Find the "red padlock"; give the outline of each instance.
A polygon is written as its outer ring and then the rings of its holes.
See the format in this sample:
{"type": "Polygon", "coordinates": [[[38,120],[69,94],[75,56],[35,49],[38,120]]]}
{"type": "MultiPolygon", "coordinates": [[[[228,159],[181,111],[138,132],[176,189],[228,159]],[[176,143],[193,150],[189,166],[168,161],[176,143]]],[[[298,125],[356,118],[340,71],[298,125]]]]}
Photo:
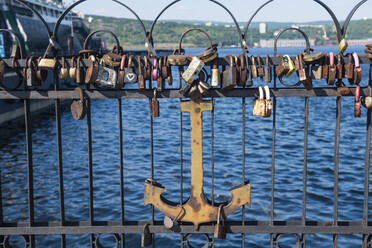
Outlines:
{"type": "Polygon", "coordinates": [[[152,77],[153,81],[157,81],[158,77],[158,62],[157,57],[154,57],[152,65],[152,77]]]}
{"type": "Polygon", "coordinates": [[[361,107],[360,90],[360,85],[357,85],[356,88],[354,104],[354,116],[357,118],[361,117],[361,107]]]}

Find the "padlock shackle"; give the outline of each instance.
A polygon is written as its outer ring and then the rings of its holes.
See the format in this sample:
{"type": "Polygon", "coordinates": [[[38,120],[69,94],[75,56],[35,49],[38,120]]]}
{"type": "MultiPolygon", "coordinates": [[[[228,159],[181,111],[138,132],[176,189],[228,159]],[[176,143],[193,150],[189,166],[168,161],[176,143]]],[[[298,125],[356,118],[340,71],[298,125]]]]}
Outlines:
{"type": "MultiPolygon", "coordinates": [[[[242,38],[246,46],[246,38],[248,34],[249,27],[253,19],[258,13],[259,11],[265,7],[265,6],[274,1],[275,0],[270,0],[266,2],[259,7],[250,18],[245,27],[245,31],[242,38]]],[[[243,47],[246,49],[246,53],[249,53],[248,49],[246,48],[248,47],[243,47]]]]}
{"type": "Polygon", "coordinates": [[[86,38],[83,45],[83,50],[87,50],[87,46],[89,43],[91,39],[95,34],[100,33],[107,33],[111,35],[114,39],[116,43],[117,51],[118,51],[117,54],[121,53],[119,51],[121,46],[120,45],[119,39],[117,37],[112,31],[108,30],[100,29],[102,30],[97,30],[90,33],[86,38]]]}
{"type": "Polygon", "coordinates": [[[11,34],[11,36],[15,38],[15,39],[19,44],[20,50],[20,54],[22,60],[26,54],[25,45],[23,38],[17,33],[14,31],[10,29],[0,29],[0,32],[6,32],[11,34]]]}
{"type": "Polygon", "coordinates": [[[261,86],[258,87],[259,93],[259,98],[257,99],[262,100],[264,99],[264,92],[261,86]]]}
{"type": "Polygon", "coordinates": [[[361,101],[360,100],[360,86],[359,83],[356,87],[355,94],[355,102],[361,101]]]}
{"type": "Polygon", "coordinates": [[[308,37],[306,33],[302,30],[298,28],[290,27],[282,30],[275,36],[274,41],[274,56],[277,56],[277,43],[281,35],[285,32],[292,30],[292,31],[296,31],[302,34],[304,38],[306,43],[306,48],[304,49],[309,51],[311,49],[310,44],[309,38],[308,37]]]}
{"type": "Polygon", "coordinates": [[[126,55],[123,55],[121,60],[120,69],[122,72],[124,70],[125,66],[126,59],[126,55]]]}
{"type": "Polygon", "coordinates": [[[198,31],[204,34],[208,39],[210,45],[209,46],[211,49],[213,45],[213,44],[212,40],[209,34],[204,30],[200,28],[191,28],[187,30],[181,35],[181,37],[179,41],[178,51],[182,51],[183,50],[182,47],[182,42],[185,36],[189,33],[193,31],[198,31]]]}
{"type": "Polygon", "coordinates": [[[330,64],[329,64],[332,68],[335,64],[334,63],[334,53],[332,52],[330,52],[329,55],[330,64]]]}
{"type": "Polygon", "coordinates": [[[152,65],[152,78],[155,82],[158,78],[158,61],[157,57],[154,57],[152,65]]]}
{"type": "Polygon", "coordinates": [[[80,100],[83,101],[84,101],[84,92],[83,91],[80,87],[76,87],[74,90],[74,92],[78,92],[80,96],[80,100]]]}
{"type": "MultiPolygon", "coordinates": [[[[207,0],[218,5],[221,7],[229,14],[233,21],[235,25],[236,26],[240,41],[241,48],[242,48],[244,54],[246,52],[245,45],[244,47],[245,42],[244,37],[242,33],[239,25],[235,17],[229,9],[225,6],[219,2],[215,0],[207,0]]],[[[157,16],[153,22],[151,26],[150,30],[147,34],[147,41],[150,42],[154,47],[153,32],[154,28],[158,20],[165,11],[175,4],[183,0],[174,0],[174,1],[165,6],[157,16]]]]}
{"type": "Polygon", "coordinates": [[[360,67],[360,63],[359,58],[356,52],[353,52],[353,55],[352,53],[355,65],[355,67],[360,67]]]}
{"type": "Polygon", "coordinates": [[[265,94],[265,98],[266,100],[270,100],[271,98],[270,90],[268,86],[266,85],[264,86],[265,94]]]}

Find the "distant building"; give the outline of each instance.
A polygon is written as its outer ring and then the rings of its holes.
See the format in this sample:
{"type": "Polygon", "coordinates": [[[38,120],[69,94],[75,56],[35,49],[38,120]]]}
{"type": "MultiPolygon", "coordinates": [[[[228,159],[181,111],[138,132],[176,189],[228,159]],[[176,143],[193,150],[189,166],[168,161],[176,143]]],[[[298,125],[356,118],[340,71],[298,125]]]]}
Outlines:
{"type": "Polygon", "coordinates": [[[372,42],[372,38],[368,38],[370,39],[356,40],[347,40],[349,46],[364,46],[368,44],[371,44],[372,42]]]}
{"type": "Polygon", "coordinates": [[[227,24],[223,27],[230,28],[232,26],[228,24],[227,24]]]}
{"type": "Polygon", "coordinates": [[[266,23],[260,23],[259,26],[259,33],[261,34],[265,34],[267,31],[267,27],[266,23]]]}
{"type": "Polygon", "coordinates": [[[209,26],[208,27],[212,26],[213,23],[212,22],[209,22],[205,23],[205,26],[209,26]]]}
{"type": "MultiPolygon", "coordinates": [[[[292,40],[286,39],[279,39],[277,43],[277,47],[306,47],[306,41],[303,39],[296,39],[292,40]]],[[[269,39],[271,40],[260,40],[259,46],[261,47],[268,48],[274,47],[274,39],[269,39]]],[[[310,47],[315,46],[315,39],[310,39],[310,47]]]]}

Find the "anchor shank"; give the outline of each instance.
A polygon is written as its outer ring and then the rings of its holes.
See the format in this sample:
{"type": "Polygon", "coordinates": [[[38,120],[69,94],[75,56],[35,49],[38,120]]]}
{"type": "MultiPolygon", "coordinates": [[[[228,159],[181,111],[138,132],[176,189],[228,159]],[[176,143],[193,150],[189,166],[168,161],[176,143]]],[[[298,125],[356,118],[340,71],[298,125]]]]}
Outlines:
{"type": "Polygon", "coordinates": [[[200,196],[203,192],[203,153],[202,134],[203,136],[202,129],[202,112],[199,106],[195,106],[190,113],[191,135],[191,183],[192,187],[191,191],[192,196],[196,197],[200,196]]]}

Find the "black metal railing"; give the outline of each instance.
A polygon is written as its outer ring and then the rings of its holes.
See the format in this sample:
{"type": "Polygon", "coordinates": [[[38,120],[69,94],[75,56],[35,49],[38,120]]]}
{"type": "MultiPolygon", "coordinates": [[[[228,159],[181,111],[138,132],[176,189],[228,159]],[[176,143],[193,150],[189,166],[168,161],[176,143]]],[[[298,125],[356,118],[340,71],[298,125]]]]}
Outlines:
{"type": "MultiPolygon", "coordinates": [[[[180,247],[188,246],[188,240],[192,234],[204,235],[207,239],[207,243],[213,246],[214,240],[211,235],[214,231],[215,223],[206,223],[196,229],[189,223],[180,223],[176,231],[165,228],[162,222],[155,218],[156,209],[151,206],[151,221],[142,220],[130,221],[125,219],[124,171],[123,138],[123,116],[122,99],[148,99],[151,110],[153,95],[152,82],[146,90],[128,89],[117,89],[109,90],[94,88],[87,84],[83,86],[87,104],[86,126],[87,130],[88,186],[88,201],[89,215],[88,220],[66,221],[65,207],[64,168],[62,142],[61,107],[62,101],[80,99],[80,94],[70,89],[61,89],[57,71],[52,71],[53,75],[54,90],[29,89],[25,84],[25,78],[20,78],[24,86],[23,90],[11,89],[0,91],[0,100],[24,100],[24,106],[27,164],[27,186],[28,222],[4,222],[2,189],[0,184],[0,247],[10,247],[9,239],[13,236],[22,236],[26,247],[36,247],[35,235],[61,235],[61,247],[67,247],[66,236],[70,235],[89,234],[91,247],[102,247],[100,240],[103,234],[112,234],[115,240],[115,247],[126,247],[126,234],[143,234],[143,228],[146,223],[152,236],[152,246],[155,247],[155,234],[180,234],[180,247]],[[116,99],[118,115],[118,136],[119,148],[120,204],[120,219],[113,221],[98,221],[94,214],[94,181],[91,101],[96,99],[116,99]],[[37,100],[55,100],[56,137],[57,141],[58,175],[59,221],[39,222],[35,220],[35,187],[33,159],[32,122],[30,103],[37,100]]],[[[228,233],[241,234],[241,246],[245,248],[246,234],[270,234],[270,247],[280,247],[280,239],[285,235],[293,235],[296,240],[295,247],[306,247],[306,237],[310,234],[324,234],[333,235],[333,246],[337,247],[339,235],[359,234],[363,236],[363,247],[372,247],[372,223],[368,221],[370,160],[371,110],[368,110],[366,118],[366,142],[365,146],[363,216],[363,221],[338,221],[338,204],[341,106],[342,98],[355,95],[356,88],[350,88],[350,93],[342,95],[333,87],[320,87],[309,90],[302,88],[285,88],[277,87],[277,77],[274,75],[274,85],[270,90],[273,101],[271,168],[271,192],[270,221],[246,220],[246,210],[244,206],[241,208],[242,216],[240,221],[227,221],[225,225],[228,233]],[[302,216],[300,221],[275,221],[276,163],[277,98],[292,98],[299,97],[304,99],[304,141],[302,179],[302,216]],[[309,129],[309,97],[336,97],[336,123],[334,140],[333,221],[316,221],[307,218],[308,145],[309,129]]],[[[211,89],[204,97],[213,101],[218,98],[233,98],[241,101],[242,119],[242,150],[241,181],[243,185],[246,181],[246,138],[247,130],[246,103],[247,99],[256,97],[257,89],[241,87],[226,91],[216,88],[211,89]]],[[[215,205],[215,194],[214,137],[215,127],[214,110],[211,111],[211,133],[211,204],[215,205]]],[[[180,155],[180,205],[184,200],[184,188],[183,131],[183,115],[180,111],[179,147],[180,155]]],[[[168,99],[173,98],[182,101],[186,98],[179,91],[182,86],[181,72],[175,83],[176,87],[169,88],[157,93],[158,98],[168,99]]],[[[150,179],[155,179],[154,146],[154,121],[151,115],[149,132],[150,140],[150,179]]],[[[51,42],[44,56],[54,57],[59,61],[58,51],[51,41],[58,42],[58,21],[53,34],[48,30],[51,42]]],[[[372,73],[369,73],[368,87],[361,87],[361,96],[371,95],[372,73]]],[[[114,0],[134,13],[141,23],[149,43],[153,43],[152,32],[147,32],[139,17],[128,7],[114,0]]],[[[22,70],[27,67],[26,60],[22,58],[17,58],[16,69],[22,70]]],[[[247,53],[245,38],[238,27],[241,45],[244,53],[247,53]]],[[[271,66],[278,66],[281,61],[280,57],[273,56],[269,58],[271,66]]],[[[371,65],[372,61],[368,56],[360,56],[361,63],[371,65]]],[[[10,68],[14,67],[14,58],[2,60],[10,68]]],[[[338,38],[342,40],[347,30],[338,28],[338,38]]],[[[223,58],[217,58],[218,64],[225,67],[229,65],[223,58]]],[[[71,9],[86,0],[79,0],[62,15],[62,19],[71,9]]],[[[237,22],[229,10],[216,1],[210,1],[223,7],[232,16],[235,23],[237,22]]],[[[179,1],[175,1],[164,9],[156,19],[168,8],[179,1]]],[[[84,63],[87,67],[92,62],[84,58],[84,63]]],[[[355,7],[348,18],[349,22],[356,8],[355,7]]],[[[66,60],[66,65],[71,68],[70,60],[66,60]]],[[[211,71],[212,63],[205,66],[211,71]]],[[[343,57],[344,63],[348,62],[348,57],[343,57]]],[[[260,9],[271,1],[264,4],[260,9]]]]}

